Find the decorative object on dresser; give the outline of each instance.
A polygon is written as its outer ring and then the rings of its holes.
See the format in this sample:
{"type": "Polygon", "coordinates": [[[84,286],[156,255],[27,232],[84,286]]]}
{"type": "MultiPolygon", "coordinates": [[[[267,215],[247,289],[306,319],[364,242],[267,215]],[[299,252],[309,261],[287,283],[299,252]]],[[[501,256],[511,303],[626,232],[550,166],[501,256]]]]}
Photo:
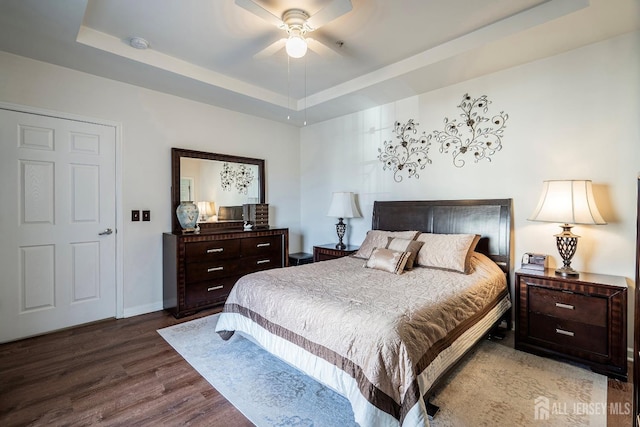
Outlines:
{"type": "Polygon", "coordinates": [[[543,182],[543,190],[538,205],[529,220],[536,221],[561,223],[562,233],[555,235],[558,250],[563,260],[563,267],[556,269],[555,273],[564,276],[577,276],[579,273],[571,267],[571,260],[576,251],[578,235],[572,234],[571,229],[574,224],[594,225],[606,223],[599,212],[593,194],[591,180],[549,180],[543,182]]]}
{"type": "Polygon", "coordinates": [[[326,244],[324,245],[318,245],[313,247],[313,262],[323,261],[333,259],[339,258],[350,255],[356,252],[359,248],[359,246],[354,246],[350,245],[346,246],[342,249],[337,249],[335,244],[326,244]]]}
{"type": "Polygon", "coordinates": [[[340,242],[334,247],[337,249],[346,249],[346,245],[343,243],[343,239],[346,232],[346,225],[343,221],[344,218],[358,218],[362,217],[359,209],[356,203],[354,193],[350,192],[333,192],[329,210],[327,216],[339,218],[339,220],[336,226],[336,231],[340,242]]]}
{"type": "Polygon", "coordinates": [[[247,223],[251,224],[253,228],[263,228],[269,226],[269,205],[264,203],[260,204],[243,204],[243,219],[246,227],[247,223]]]}
{"type": "Polygon", "coordinates": [[[223,304],[236,281],[243,275],[272,268],[288,266],[288,228],[276,228],[265,230],[254,231],[230,230],[215,230],[193,234],[167,233],[163,234],[163,308],[169,310],[177,317],[182,317],[201,309],[223,304]]]}
{"type": "Polygon", "coordinates": [[[176,210],[176,216],[179,223],[182,228],[183,233],[195,232],[199,215],[199,210],[197,205],[191,201],[181,201],[176,210]]]}
{"type": "Polygon", "coordinates": [[[515,345],[516,349],[546,356],[557,357],[587,365],[594,371],[615,378],[626,380],[627,374],[627,283],[624,277],[586,273],[581,272],[578,277],[567,277],[557,276],[551,268],[540,272],[522,270],[516,271],[516,326],[515,345]]]}

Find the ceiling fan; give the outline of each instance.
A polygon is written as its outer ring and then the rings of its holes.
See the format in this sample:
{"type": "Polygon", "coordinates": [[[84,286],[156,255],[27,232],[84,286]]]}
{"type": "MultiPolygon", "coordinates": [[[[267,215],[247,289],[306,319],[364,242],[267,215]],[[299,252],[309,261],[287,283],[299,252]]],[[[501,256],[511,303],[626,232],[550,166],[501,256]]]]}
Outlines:
{"type": "Polygon", "coordinates": [[[312,15],[301,9],[288,9],[279,17],[271,13],[253,0],[235,0],[236,5],[241,7],[286,32],[288,36],[275,42],[256,54],[254,58],[263,58],[271,55],[284,48],[289,56],[293,58],[300,58],[304,56],[308,47],[320,54],[329,53],[337,53],[323,43],[305,36],[309,33],[352,10],[351,0],[333,0],[326,6],[312,15]]]}

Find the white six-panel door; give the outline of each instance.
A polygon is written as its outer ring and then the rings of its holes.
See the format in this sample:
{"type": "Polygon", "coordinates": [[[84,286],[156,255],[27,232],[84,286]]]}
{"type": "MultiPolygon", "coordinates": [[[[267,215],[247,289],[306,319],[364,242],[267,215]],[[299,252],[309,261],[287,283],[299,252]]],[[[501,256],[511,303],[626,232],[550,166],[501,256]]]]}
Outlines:
{"type": "Polygon", "coordinates": [[[0,343],[79,324],[116,316],[115,164],[115,127],[0,109],[0,253],[0,343]]]}

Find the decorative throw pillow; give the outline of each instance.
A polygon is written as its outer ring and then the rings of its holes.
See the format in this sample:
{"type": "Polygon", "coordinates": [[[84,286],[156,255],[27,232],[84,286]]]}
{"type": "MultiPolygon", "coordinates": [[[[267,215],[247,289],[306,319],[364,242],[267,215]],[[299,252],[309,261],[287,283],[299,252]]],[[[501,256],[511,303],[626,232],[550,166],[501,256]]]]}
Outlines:
{"type": "Polygon", "coordinates": [[[365,267],[389,272],[397,274],[402,274],[404,270],[409,254],[405,252],[394,251],[386,248],[374,248],[370,257],[365,264],[365,267]]]}
{"type": "Polygon", "coordinates": [[[412,240],[419,234],[419,231],[393,231],[371,230],[368,231],[364,241],[357,252],[353,256],[358,258],[367,259],[369,258],[376,247],[385,248],[388,242],[388,237],[397,237],[412,240]]]}
{"type": "Polygon", "coordinates": [[[455,271],[466,274],[471,273],[471,256],[481,236],[473,234],[439,234],[423,233],[415,240],[423,242],[415,263],[420,266],[437,268],[455,271]]]}
{"type": "Polygon", "coordinates": [[[396,251],[407,252],[410,254],[405,267],[406,270],[410,270],[413,268],[416,258],[421,247],[423,246],[424,242],[409,239],[405,239],[396,237],[388,237],[388,242],[386,248],[396,251]]]}

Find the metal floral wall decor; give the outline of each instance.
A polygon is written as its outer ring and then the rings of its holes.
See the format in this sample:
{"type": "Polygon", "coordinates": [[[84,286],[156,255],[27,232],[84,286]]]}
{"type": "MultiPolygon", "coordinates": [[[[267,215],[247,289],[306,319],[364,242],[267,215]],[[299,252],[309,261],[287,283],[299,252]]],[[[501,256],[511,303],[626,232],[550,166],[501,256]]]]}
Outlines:
{"type": "Polygon", "coordinates": [[[431,144],[430,139],[424,132],[416,138],[418,123],[414,123],[412,118],[405,124],[396,121],[393,131],[401,142],[394,144],[394,140],[388,141],[384,141],[384,149],[378,148],[378,159],[384,163],[383,170],[390,169],[394,172],[394,181],[399,182],[403,181],[403,176],[419,178],[418,170],[424,169],[427,164],[431,164],[432,160],[428,156],[428,151],[431,144]]]}
{"type": "Polygon", "coordinates": [[[508,115],[502,112],[489,118],[488,113],[488,106],[491,102],[486,95],[473,99],[466,93],[458,107],[462,110],[461,121],[444,119],[445,126],[443,131],[433,131],[429,137],[440,143],[440,153],[452,153],[453,163],[456,167],[463,167],[466,163],[465,159],[472,157],[476,163],[484,159],[491,161],[491,156],[502,149],[502,137],[508,115]]]}
{"type": "Polygon", "coordinates": [[[221,180],[221,186],[223,190],[230,191],[235,187],[239,194],[248,194],[248,190],[252,183],[255,177],[254,173],[250,168],[243,164],[238,166],[237,169],[225,162],[220,174],[221,180]]]}
{"type": "Polygon", "coordinates": [[[240,165],[237,170],[235,174],[236,182],[236,188],[239,194],[247,194],[249,187],[253,181],[254,177],[253,171],[245,165],[240,165]]]}

